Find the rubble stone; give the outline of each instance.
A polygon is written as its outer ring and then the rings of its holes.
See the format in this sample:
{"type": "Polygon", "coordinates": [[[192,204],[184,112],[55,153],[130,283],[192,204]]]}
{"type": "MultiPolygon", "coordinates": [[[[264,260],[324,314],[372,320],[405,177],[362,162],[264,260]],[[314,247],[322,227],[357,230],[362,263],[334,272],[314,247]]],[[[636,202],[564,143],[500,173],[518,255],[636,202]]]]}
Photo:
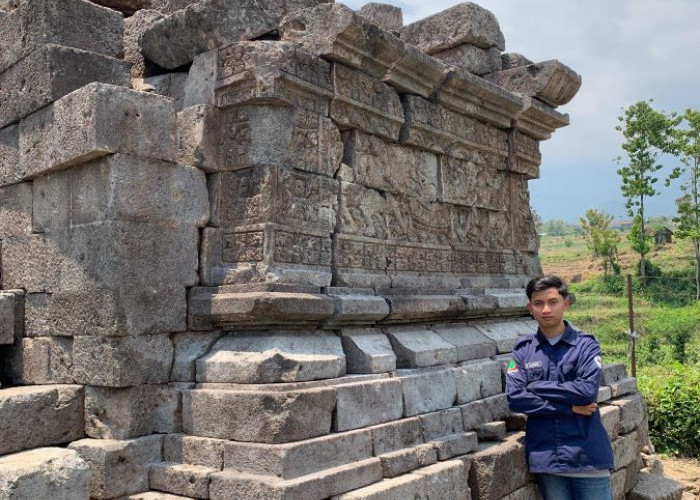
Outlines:
{"type": "Polygon", "coordinates": [[[642,422],[646,413],[646,409],[641,395],[639,393],[611,400],[607,403],[613,405],[620,409],[619,433],[626,434],[636,429],[642,422]]]}
{"type": "Polygon", "coordinates": [[[90,481],[90,497],[98,500],[109,499],[147,490],[149,485],[148,476],[148,465],[162,461],[162,450],[163,436],[155,435],[128,440],[94,439],[86,439],[75,441],[69,445],[69,449],[73,450],[88,464],[92,474],[90,481]]]}
{"type": "Polygon", "coordinates": [[[432,54],[432,56],[448,65],[457,67],[469,72],[480,76],[501,70],[502,64],[501,55],[501,51],[497,48],[484,49],[471,44],[465,44],[443,51],[432,54]]]}
{"type": "Polygon", "coordinates": [[[0,457],[0,500],[27,500],[34,499],[71,500],[83,500],[88,497],[88,486],[90,479],[90,470],[87,464],[79,458],[75,451],[56,448],[40,448],[20,453],[0,457]]]}
{"type": "Polygon", "coordinates": [[[683,495],[683,486],[677,481],[658,475],[645,473],[641,473],[637,482],[628,495],[629,500],[680,500],[683,495]]]}
{"type": "Polygon", "coordinates": [[[622,435],[612,442],[612,446],[614,454],[614,470],[618,470],[630,464],[638,459],[637,438],[637,432],[633,432],[625,435],[622,435]]]}

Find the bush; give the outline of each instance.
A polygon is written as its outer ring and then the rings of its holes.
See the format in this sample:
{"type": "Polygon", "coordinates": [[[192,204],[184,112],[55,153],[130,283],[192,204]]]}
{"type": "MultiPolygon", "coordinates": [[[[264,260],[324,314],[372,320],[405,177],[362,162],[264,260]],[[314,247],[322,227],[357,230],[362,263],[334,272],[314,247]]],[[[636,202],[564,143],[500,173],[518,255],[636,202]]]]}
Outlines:
{"type": "Polygon", "coordinates": [[[666,368],[661,369],[665,373],[650,373],[639,376],[640,391],[644,394],[648,403],[649,427],[650,435],[657,451],[665,453],[687,457],[695,457],[700,456],[700,390],[700,368],[682,365],[677,362],[666,368]]]}

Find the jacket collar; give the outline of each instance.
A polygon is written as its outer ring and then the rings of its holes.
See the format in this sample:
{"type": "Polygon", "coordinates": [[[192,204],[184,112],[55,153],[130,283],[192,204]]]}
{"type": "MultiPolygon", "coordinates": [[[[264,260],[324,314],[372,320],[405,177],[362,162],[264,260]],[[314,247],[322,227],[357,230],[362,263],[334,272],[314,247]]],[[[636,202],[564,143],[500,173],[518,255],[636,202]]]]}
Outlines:
{"type": "MultiPolygon", "coordinates": [[[[568,321],[564,320],[566,328],[561,340],[571,345],[576,345],[579,340],[579,332],[571,326],[571,325],[568,321]]],[[[543,333],[538,329],[535,338],[539,345],[545,344],[549,344],[546,338],[543,333]]]]}

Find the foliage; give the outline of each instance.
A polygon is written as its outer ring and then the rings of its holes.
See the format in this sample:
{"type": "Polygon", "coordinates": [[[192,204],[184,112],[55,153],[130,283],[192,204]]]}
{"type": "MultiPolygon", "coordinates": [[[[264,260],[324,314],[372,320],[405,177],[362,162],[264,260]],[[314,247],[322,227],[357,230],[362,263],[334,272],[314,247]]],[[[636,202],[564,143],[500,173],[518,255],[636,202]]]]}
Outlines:
{"type": "MultiPolygon", "coordinates": [[[[621,124],[615,128],[622,133],[625,139],[622,145],[628,160],[622,165],[623,159],[618,156],[618,173],[621,177],[621,191],[626,200],[625,205],[629,215],[635,217],[635,224],[629,237],[634,249],[638,252],[642,262],[649,250],[646,243],[645,218],[645,198],[659,194],[654,185],[658,182],[658,172],[663,166],[658,162],[661,155],[675,152],[678,143],[674,139],[674,129],[681,119],[653,109],[648,101],[640,101],[623,110],[623,114],[617,118],[621,124]]],[[[642,279],[645,267],[641,266],[642,279]]]]}
{"type": "Polygon", "coordinates": [[[576,228],[572,225],[563,220],[557,219],[552,219],[542,223],[540,230],[546,234],[553,236],[562,236],[576,233],[576,228]]]}
{"type": "Polygon", "coordinates": [[[650,436],[657,450],[666,453],[691,457],[700,455],[700,386],[700,369],[696,366],[684,366],[678,363],[639,375],[639,384],[641,392],[645,395],[648,406],[649,426],[650,436]]]}
{"type": "Polygon", "coordinates": [[[675,233],[678,238],[688,238],[692,240],[695,253],[696,285],[696,300],[700,300],[700,169],[699,161],[700,157],[700,111],[687,109],[683,116],[684,123],[688,126],[684,129],[677,129],[675,134],[678,145],[677,149],[686,174],[686,182],[681,185],[684,195],[677,202],[678,215],[674,220],[678,225],[675,233]]]}
{"type": "Polygon", "coordinates": [[[603,259],[604,273],[607,277],[609,271],[619,270],[619,266],[616,266],[618,255],[618,246],[620,242],[620,236],[617,231],[610,229],[610,224],[614,217],[602,211],[590,209],[586,211],[585,217],[580,218],[581,227],[589,249],[592,253],[594,258],[599,258],[603,259]]]}

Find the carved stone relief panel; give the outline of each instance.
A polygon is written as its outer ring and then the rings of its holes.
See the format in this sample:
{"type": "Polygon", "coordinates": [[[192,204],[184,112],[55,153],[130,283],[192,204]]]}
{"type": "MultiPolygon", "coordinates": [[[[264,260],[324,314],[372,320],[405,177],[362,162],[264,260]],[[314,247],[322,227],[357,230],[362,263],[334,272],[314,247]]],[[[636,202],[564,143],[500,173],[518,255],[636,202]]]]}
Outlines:
{"type": "Polygon", "coordinates": [[[508,170],[514,172],[526,175],[530,179],[539,178],[539,166],[541,162],[541,155],[539,149],[539,141],[516,130],[512,130],[509,136],[509,140],[511,143],[511,154],[508,160],[508,170]]]}
{"type": "Polygon", "coordinates": [[[499,157],[474,152],[470,154],[468,159],[460,159],[442,155],[440,166],[440,185],[443,201],[458,205],[473,206],[495,210],[506,210],[508,193],[506,172],[496,169],[493,164],[499,165],[499,157]]]}
{"type": "Polygon", "coordinates": [[[535,225],[530,204],[527,180],[526,176],[512,174],[510,177],[510,188],[511,210],[513,221],[513,232],[514,244],[517,249],[536,253],[538,250],[538,243],[535,225]]]}

